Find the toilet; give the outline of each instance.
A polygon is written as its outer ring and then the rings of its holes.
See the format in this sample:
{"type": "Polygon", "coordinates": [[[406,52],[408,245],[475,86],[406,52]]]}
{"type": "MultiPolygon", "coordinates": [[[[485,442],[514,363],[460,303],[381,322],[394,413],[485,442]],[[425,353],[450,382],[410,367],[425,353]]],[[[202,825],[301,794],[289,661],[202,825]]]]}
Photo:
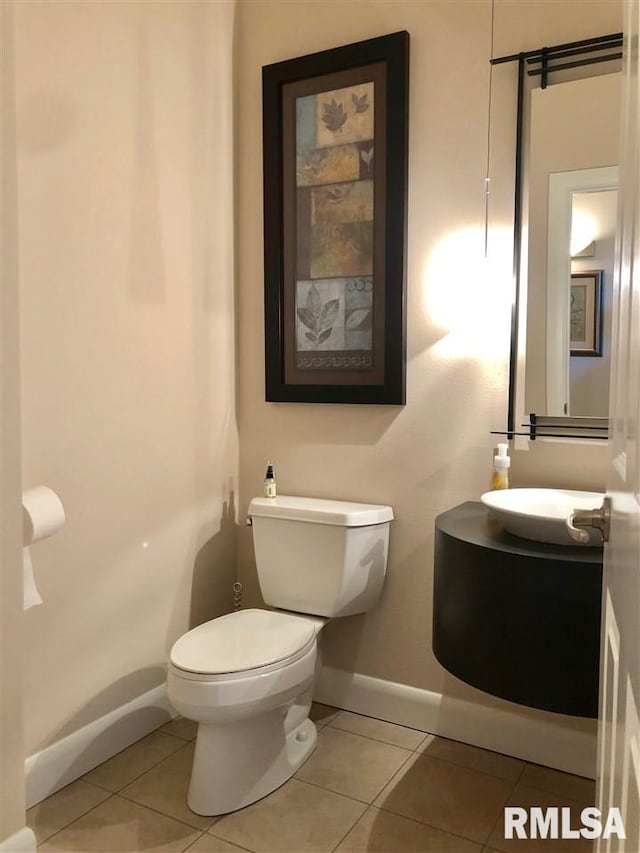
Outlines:
{"type": "Polygon", "coordinates": [[[265,603],[274,609],[246,609],[222,616],[196,627],[177,640],[170,653],[167,683],[170,702],[181,715],[199,723],[187,802],[192,811],[207,816],[233,812],[269,794],[289,779],[311,754],[318,740],[315,725],[309,718],[317,656],[318,634],[329,619],[366,612],[374,606],[380,596],[386,571],[392,507],[300,497],[282,496],[252,499],[249,508],[258,578],[265,603]]]}

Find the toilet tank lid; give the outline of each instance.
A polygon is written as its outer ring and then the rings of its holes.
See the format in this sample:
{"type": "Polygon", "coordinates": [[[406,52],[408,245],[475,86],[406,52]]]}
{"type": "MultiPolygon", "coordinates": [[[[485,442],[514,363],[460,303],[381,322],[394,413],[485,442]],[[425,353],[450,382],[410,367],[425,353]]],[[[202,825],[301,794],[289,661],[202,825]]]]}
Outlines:
{"type": "Polygon", "coordinates": [[[293,520],[348,527],[359,527],[379,524],[391,521],[393,517],[393,510],[391,506],[293,496],[279,495],[274,498],[265,498],[257,497],[252,499],[249,506],[249,515],[253,517],[268,517],[286,520],[293,520]]]}

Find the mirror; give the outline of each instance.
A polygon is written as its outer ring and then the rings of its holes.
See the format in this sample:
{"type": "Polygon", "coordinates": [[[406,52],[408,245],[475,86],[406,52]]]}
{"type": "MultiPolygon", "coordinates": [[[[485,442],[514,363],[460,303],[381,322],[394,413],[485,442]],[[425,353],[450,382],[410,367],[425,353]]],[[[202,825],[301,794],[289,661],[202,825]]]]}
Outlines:
{"type": "Polygon", "coordinates": [[[544,436],[606,439],[608,428],[609,366],[618,173],[617,169],[621,86],[620,66],[622,35],[618,33],[492,59],[492,65],[517,62],[518,72],[514,207],[514,268],[515,290],[512,326],[507,437],[522,433],[532,439],[544,436]]]}
{"type": "Polygon", "coordinates": [[[529,155],[527,159],[528,195],[527,337],[526,342],[525,411],[555,417],[608,417],[611,305],[617,202],[617,175],[620,75],[616,73],[562,83],[531,91],[529,133],[529,155]]]}

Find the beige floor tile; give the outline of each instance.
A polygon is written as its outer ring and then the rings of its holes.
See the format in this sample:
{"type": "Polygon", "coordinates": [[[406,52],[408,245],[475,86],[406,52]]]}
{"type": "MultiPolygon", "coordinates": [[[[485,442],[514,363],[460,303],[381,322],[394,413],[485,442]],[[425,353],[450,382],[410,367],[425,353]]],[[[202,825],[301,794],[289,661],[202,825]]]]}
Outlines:
{"type": "Polygon", "coordinates": [[[187,848],[188,853],[246,853],[247,848],[240,847],[232,843],[205,833],[193,844],[187,848]]]}
{"type": "Polygon", "coordinates": [[[185,850],[200,834],[198,830],[116,796],[112,796],[38,847],[39,851],[63,851],[67,853],[133,853],[172,853],[185,850]]]}
{"type": "Polygon", "coordinates": [[[595,806],[595,781],[590,779],[566,773],[538,765],[527,764],[520,780],[523,785],[547,791],[595,806]]]}
{"type": "Polygon", "coordinates": [[[373,718],[346,711],[342,711],[328,724],[332,727],[364,736],[410,750],[415,750],[425,738],[425,733],[409,728],[373,718]]]}
{"type": "Polygon", "coordinates": [[[194,721],[181,717],[176,717],[161,727],[159,731],[165,734],[171,735],[189,741],[194,740],[196,736],[198,724],[194,721]]]}
{"type": "MultiPolygon", "coordinates": [[[[500,819],[489,839],[488,844],[502,853],[591,853],[593,846],[593,841],[582,838],[573,840],[569,839],[504,839],[504,820],[500,819]]],[[[584,804],[556,794],[528,787],[520,781],[514,790],[508,801],[508,806],[519,806],[528,810],[533,806],[544,808],[555,807],[559,808],[567,807],[571,808],[572,828],[580,828],[580,814],[584,804]]]]}
{"type": "Polygon", "coordinates": [[[309,718],[315,723],[318,730],[326,725],[330,722],[340,713],[340,709],[319,703],[313,702],[310,711],[309,718]]]}
{"type": "Polygon", "coordinates": [[[114,792],[119,790],[172,753],[184,746],[184,740],[156,731],[140,740],[97,767],[83,777],[85,781],[114,792]]]}
{"type": "Polygon", "coordinates": [[[513,787],[511,782],[450,763],[416,753],[389,784],[375,801],[375,805],[406,817],[418,820],[445,831],[460,835],[482,844],[486,841],[495,822],[501,814],[505,803],[513,787]]]}
{"type": "Polygon", "coordinates": [[[109,792],[89,784],[79,779],[27,810],[27,824],[33,831],[39,844],[110,796],[109,792]]]}
{"type": "Polygon", "coordinates": [[[293,779],[269,796],[244,809],[221,818],[210,831],[214,835],[258,853],[306,853],[310,851],[325,853],[333,850],[362,814],[366,808],[363,804],[323,789],[293,779]]]}
{"type": "Polygon", "coordinates": [[[429,735],[418,747],[418,751],[430,757],[449,761],[456,764],[514,782],[518,779],[525,766],[525,762],[514,758],[449,739],[429,735]]]}
{"type": "Polygon", "coordinates": [[[475,843],[394,814],[370,807],[349,834],[336,849],[336,853],[418,853],[481,853],[482,847],[475,843]]]}
{"type": "Polygon", "coordinates": [[[145,773],[128,786],[121,790],[120,795],[202,830],[208,829],[214,822],[214,818],[197,815],[190,810],[186,801],[193,760],[194,744],[189,743],[145,773]]]}
{"type": "Polygon", "coordinates": [[[332,728],[327,726],[320,732],[316,749],[296,774],[297,778],[362,801],[370,803],[407,759],[414,754],[407,750],[332,728]]]}

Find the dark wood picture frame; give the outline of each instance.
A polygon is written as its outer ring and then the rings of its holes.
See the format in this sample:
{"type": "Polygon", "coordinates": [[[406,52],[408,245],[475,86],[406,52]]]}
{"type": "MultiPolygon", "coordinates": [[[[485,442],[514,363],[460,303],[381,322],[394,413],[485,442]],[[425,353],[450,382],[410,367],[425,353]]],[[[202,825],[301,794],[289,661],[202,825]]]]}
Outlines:
{"type": "Polygon", "coordinates": [[[571,273],[570,334],[570,354],[573,358],[577,356],[588,357],[603,357],[603,270],[590,270],[571,273]]]}
{"type": "Polygon", "coordinates": [[[405,404],[406,330],[405,284],[407,197],[409,34],[403,31],[263,67],[264,238],[266,401],[278,402],[405,404]]]}

